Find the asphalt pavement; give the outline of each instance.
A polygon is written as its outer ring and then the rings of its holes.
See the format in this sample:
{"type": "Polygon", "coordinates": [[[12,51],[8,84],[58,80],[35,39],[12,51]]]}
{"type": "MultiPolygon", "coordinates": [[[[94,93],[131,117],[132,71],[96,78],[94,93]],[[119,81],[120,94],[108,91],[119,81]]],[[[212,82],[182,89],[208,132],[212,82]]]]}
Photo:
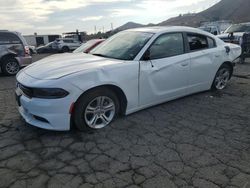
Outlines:
{"type": "MultiPolygon", "coordinates": [[[[59,132],[47,131],[26,125],[17,112],[17,106],[14,98],[15,78],[0,75],[0,187],[20,188],[25,187],[38,188],[46,187],[55,188],[59,187],[104,188],[121,187],[134,188],[138,187],[151,188],[187,188],[191,187],[204,188],[250,188],[250,63],[236,67],[235,75],[226,89],[220,92],[207,91],[189,96],[144,110],[125,117],[118,118],[111,126],[95,132],[90,133],[80,132],[75,129],[68,132],[59,132]]],[[[43,57],[35,56],[35,60],[43,57]]]]}

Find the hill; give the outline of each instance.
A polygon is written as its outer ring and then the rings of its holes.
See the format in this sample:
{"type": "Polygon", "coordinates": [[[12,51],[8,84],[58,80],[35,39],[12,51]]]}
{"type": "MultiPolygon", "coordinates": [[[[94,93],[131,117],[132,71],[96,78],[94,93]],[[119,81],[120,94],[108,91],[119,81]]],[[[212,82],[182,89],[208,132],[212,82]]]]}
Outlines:
{"type": "Polygon", "coordinates": [[[250,0],[221,0],[221,1],[206,10],[196,14],[187,14],[183,16],[174,17],[160,23],[158,25],[164,26],[165,25],[183,25],[196,27],[200,25],[201,22],[208,21],[227,20],[231,20],[236,23],[245,22],[250,22],[250,16],[249,12],[250,8],[250,0]]]}
{"type": "Polygon", "coordinates": [[[129,22],[119,27],[114,30],[116,32],[125,30],[135,28],[142,27],[146,26],[138,23],[133,22],[129,22]]]}
{"type": "MultiPolygon", "coordinates": [[[[250,22],[250,16],[249,12],[250,8],[250,0],[222,0],[216,4],[208,9],[196,14],[186,14],[171,18],[167,20],[155,25],[161,26],[172,25],[176,25],[189,26],[196,27],[200,26],[201,22],[210,21],[226,20],[230,20],[236,23],[246,22],[250,22]]],[[[130,22],[127,23],[115,29],[113,32],[114,33],[124,30],[133,28],[149,26],[154,26],[154,24],[143,25],[138,23],[130,22]]]]}

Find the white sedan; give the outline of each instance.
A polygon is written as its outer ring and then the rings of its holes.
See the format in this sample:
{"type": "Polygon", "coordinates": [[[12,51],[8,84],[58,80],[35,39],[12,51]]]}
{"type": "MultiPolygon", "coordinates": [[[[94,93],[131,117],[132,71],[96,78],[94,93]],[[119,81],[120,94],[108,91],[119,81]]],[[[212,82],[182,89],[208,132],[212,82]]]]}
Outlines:
{"type": "Polygon", "coordinates": [[[78,53],[54,55],[41,60],[22,70],[17,76],[17,83],[16,96],[20,113],[27,123],[41,128],[53,130],[69,130],[73,123],[79,130],[98,129],[108,126],[118,114],[126,115],[148,107],[201,91],[212,89],[220,90],[225,88],[233,73],[233,61],[241,55],[241,47],[233,44],[227,44],[218,38],[206,32],[197,29],[186,27],[153,27],[128,30],[118,33],[104,42],[89,54],[78,53]]]}

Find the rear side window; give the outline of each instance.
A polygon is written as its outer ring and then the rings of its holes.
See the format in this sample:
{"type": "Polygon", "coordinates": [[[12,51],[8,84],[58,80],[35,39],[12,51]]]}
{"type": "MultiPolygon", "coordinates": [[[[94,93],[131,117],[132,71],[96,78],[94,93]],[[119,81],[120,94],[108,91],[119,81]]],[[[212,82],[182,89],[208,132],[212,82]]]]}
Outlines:
{"type": "Polygon", "coordinates": [[[0,44],[21,44],[21,42],[20,38],[16,35],[12,33],[7,33],[1,32],[0,35],[0,44]]]}
{"type": "Polygon", "coordinates": [[[156,39],[152,45],[149,50],[150,52],[150,58],[153,59],[157,59],[169,57],[179,55],[184,53],[184,46],[183,37],[182,33],[168,33],[170,34],[165,34],[156,39]]]}
{"type": "Polygon", "coordinates": [[[207,37],[203,35],[197,34],[187,34],[187,37],[189,45],[190,50],[193,51],[201,50],[209,48],[209,43],[208,45],[207,37]]]}

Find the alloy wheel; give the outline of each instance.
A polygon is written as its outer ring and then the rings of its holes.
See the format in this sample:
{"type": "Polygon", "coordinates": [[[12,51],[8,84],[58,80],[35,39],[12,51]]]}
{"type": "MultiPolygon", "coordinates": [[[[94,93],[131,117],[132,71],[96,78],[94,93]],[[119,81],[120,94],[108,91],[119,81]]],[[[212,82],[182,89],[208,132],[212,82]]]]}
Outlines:
{"type": "Polygon", "coordinates": [[[12,75],[16,74],[19,70],[19,66],[17,62],[15,61],[11,61],[7,63],[6,66],[6,70],[8,74],[12,75]]]}
{"type": "Polygon", "coordinates": [[[99,96],[92,100],[87,106],[84,113],[85,122],[86,122],[88,126],[94,129],[100,129],[104,127],[110,123],[113,119],[114,118],[116,109],[115,110],[115,105],[114,101],[110,98],[106,96],[99,96]]]}
{"type": "Polygon", "coordinates": [[[215,81],[215,85],[216,89],[221,90],[225,88],[230,78],[230,70],[226,68],[223,68],[219,70],[216,75],[215,81]]]}

